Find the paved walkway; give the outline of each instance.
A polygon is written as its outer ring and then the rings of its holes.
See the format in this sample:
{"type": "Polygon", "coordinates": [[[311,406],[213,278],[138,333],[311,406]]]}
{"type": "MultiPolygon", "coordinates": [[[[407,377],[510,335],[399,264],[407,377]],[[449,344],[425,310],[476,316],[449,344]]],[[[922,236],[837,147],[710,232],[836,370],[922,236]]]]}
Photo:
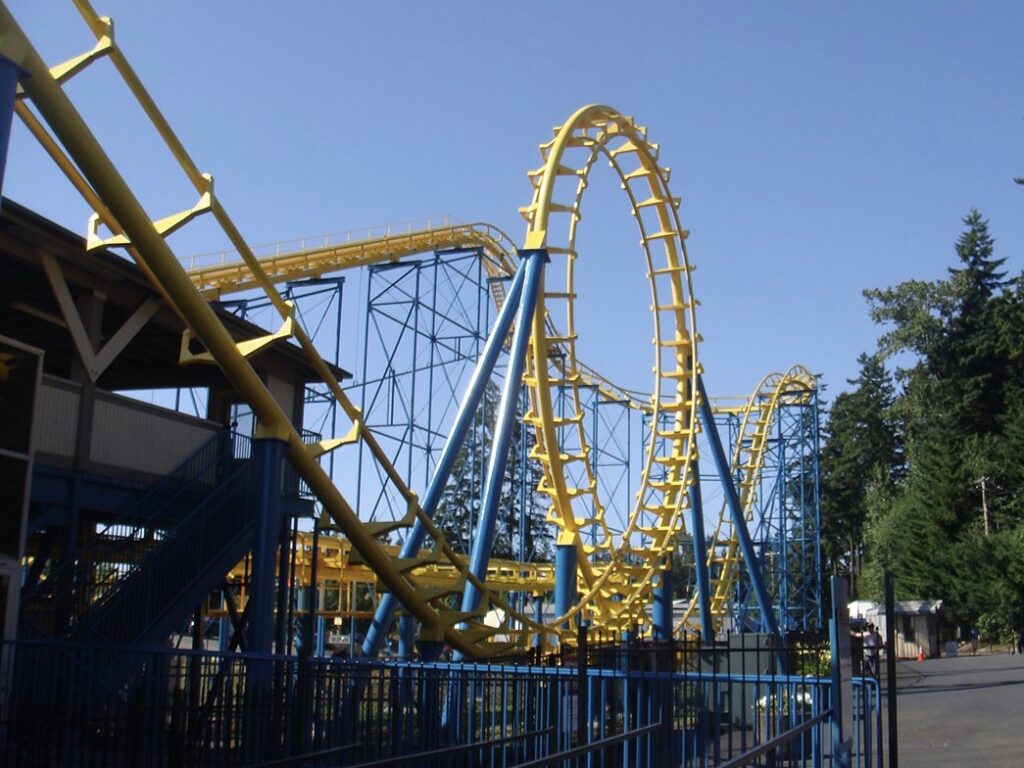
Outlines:
{"type": "Polygon", "coordinates": [[[1024,764],[1024,657],[1006,654],[981,654],[922,661],[900,661],[897,666],[898,694],[899,768],[958,768],[962,767],[1021,768],[1024,764]]]}

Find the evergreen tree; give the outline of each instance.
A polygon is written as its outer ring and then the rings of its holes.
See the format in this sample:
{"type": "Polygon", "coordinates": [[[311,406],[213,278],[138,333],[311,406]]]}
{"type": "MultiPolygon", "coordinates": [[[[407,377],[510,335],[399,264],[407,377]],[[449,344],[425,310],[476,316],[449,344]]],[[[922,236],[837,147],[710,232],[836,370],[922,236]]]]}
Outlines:
{"type": "Polygon", "coordinates": [[[943,334],[928,353],[929,366],[947,406],[953,411],[962,430],[969,434],[989,432],[996,428],[997,414],[1003,410],[1004,361],[1001,356],[998,329],[993,322],[993,297],[1006,285],[1005,272],[999,270],[1006,260],[993,258],[994,242],[988,230],[988,223],[976,209],[962,219],[967,228],[956,242],[956,252],[962,266],[949,269],[950,280],[956,300],[955,311],[944,325],[943,334]]]}
{"type": "Polygon", "coordinates": [[[962,220],[968,228],[962,233],[955,246],[956,252],[963,266],[959,268],[948,268],[954,282],[961,281],[965,286],[960,292],[960,315],[976,314],[981,311],[985,302],[994,295],[996,291],[1007,285],[1005,271],[999,271],[1007,259],[993,257],[995,242],[988,230],[988,220],[983,218],[978,209],[972,209],[962,220]]]}
{"type": "Polygon", "coordinates": [[[892,379],[879,355],[862,354],[859,358],[860,370],[858,377],[847,382],[855,388],[837,397],[831,409],[827,437],[822,456],[822,515],[823,541],[833,572],[849,574],[856,594],[856,579],[861,569],[864,550],[864,528],[867,517],[867,501],[869,485],[873,477],[881,477],[890,483],[902,469],[902,452],[898,427],[892,412],[895,395],[892,379]]]}
{"type": "Polygon", "coordinates": [[[690,599],[696,591],[696,574],[693,541],[690,535],[681,536],[671,561],[672,581],[672,589],[673,599],[690,599]]]}
{"type": "MultiPolygon", "coordinates": [[[[491,558],[518,560],[522,554],[526,561],[547,561],[551,558],[552,536],[547,521],[542,499],[536,491],[540,469],[528,457],[535,440],[532,432],[524,427],[520,417],[513,420],[508,459],[499,491],[498,512],[491,558]],[[524,552],[520,551],[521,535],[525,541],[524,552]],[[523,447],[528,458],[524,461],[523,447]]],[[[451,477],[439,504],[436,521],[449,543],[458,551],[469,554],[480,516],[484,480],[500,402],[500,390],[494,382],[487,382],[475,424],[457,456],[451,477]]]]}
{"type": "Polygon", "coordinates": [[[838,517],[832,527],[850,531],[863,520],[866,558],[864,585],[868,594],[879,596],[884,569],[895,571],[898,596],[906,598],[942,598],[954,620],[982,624],[996,633],[1021,620],[1024,601],[1024,502],[1020,501],[1024,474],[1024,333],[1024,275],[1009,282],[985,219],[974,209],[963,220],[966,228],[956,242],[957,263],[949,269],[949,279],[932,282],[908,281],[893,288],[866,292],[872,319],[888,326],[879,339],[879,356],[910,353],[910,364],[896,371],[900,388],[888,413],[907,446],[905,466],[888,475],[877,465],[867,486],[858,485],[857,423],[872,406],[858,397],[862,384],[833,406],[830,438],[822,457],[823,511],[838,517]]]}

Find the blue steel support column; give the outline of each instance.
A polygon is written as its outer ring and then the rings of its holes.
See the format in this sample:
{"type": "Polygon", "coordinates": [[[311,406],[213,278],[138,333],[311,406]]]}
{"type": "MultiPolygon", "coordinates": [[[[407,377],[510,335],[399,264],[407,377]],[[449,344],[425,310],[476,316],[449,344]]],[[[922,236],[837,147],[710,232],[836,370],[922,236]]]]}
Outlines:
{"type": "MultiPolygon", "coordinates": [[[[543,613],[544,596],[541,592],[533,596],[534,602],[534,620],[539,625],[543,624],[543,613]]],[[[539,632],[534,641],[534,647],[543,650],[544,639],[543,634],[539,632]]]]}
{"type": "Polygon", "coordinates": [[[230,618],[227,615],[219,619],[218,636],[218,650],[222,652],[228,651],[230,647],[230,641],[233,628],[230,618]]]}
{"type": "MultiPolygon", "coordinates": [[[[422,498],[421,507],[428,517],[433,517],[465,437],[473,421],[477,407],[513,320],[526,274],[521,264],[475,369],[427,490],[422,498]]],[[[372,660],[378,656],[393,622],[397,601],[391,592],[382,595],[362,648],[364,657],[372,660]]],[[[403,558],[411,557],[418,553],[427,532],[421,521],[417,520],[403,546],[399,556],[403,558]]]]}
{"type": "Polygon", "coordinates": [[[672,580],[671,558],[669,557],[666,562],[665,567],[660,576],[660,582],[653,590],[653,603],[652,612],[653,634],[654,640],[665,641],[671,639],[673,631],[673,617],[672,580]]]}
{"type": "MultiPolygon", "coordinates": [[[[528,477],[528,445],[527,432],[524,428],[520,434],[519,449],[519,466],[521,467],[523,482],[520,483],[519,494],[519,499],[518,560],[521,564],[526,562],[526,544],[527,532],[531,519],[528,504],[532,503],[532,492],[529,499],[527,489],[530,484],[528,477]]],[[[529,405],[527,387],[520,385],[520,397],[522,412],[527,412],[529,405]]],[[[526,613],[528,597],[526,592],[519,593],[520,603],[516,606],[520,611],[526,613]]],[[[518,575],[525,576],[521,570],[518,575]]]]}
{"type": "Polygon", "coordinates": [[[729,463],[726,458],[714,419],[710,403],[704,386],[702,377],[698,376],[698,385],[700,416],[712,450],[712,454],[723,488],[724,493],[732,518],[735,531],[751,581],[762,617],[762,627],[774,636],[779,637],[778,629],[772,611],[772,605],[762,575],[732,477],[729,463]]]}
{"type": "Polygon", "coordinates": [[[820,508],[820,467],[819,463],[820,449],[818,391],[815,387],[813,398],[813,450],[812,454],[814,529],[814,544],[815,562],[814,577],[817,626],[822,628],[824,620],[821,575],[821,546],[820,533],[821,529],[820,508]]]}
{"type": "Polygon", "coordinates": [[[410,661],[413,657],[415,626],[415,620],[413,616],[406,614],[402,614],[399,618],[398,659],[401,661],[410,661]]]}
{"type": "MultiPolygon", "coordinates": [[[[494,540],[501,486],[504,480],[518,396],[525,364],[525,356],[544,265],[548,258],[546,250],[518,251],[522,261],[520,270],[525,270],[525,280],[519,301],[518,316],[500,401],[498,417],[486,474],[483,501],[470,556],[469,571],[478,579],[484,578],[494,540]]],[[[470,582],[466,585],[461,606],[463,612],[476,611],[482,595],[475,585],[470,582]]]]}
{"type": "Polygon", "coordinates": [[[322,659],[325,655],[326,625],[325,616],[316,616],[315,647],[315,656],[322,659]]]}
{"type": "Polygon", "coordinates": [[[434,662],[440,660],[444,646],[444,642],[429,640],[419,640],[416,644],[420,653],[421,660],[425,662],[434,662]]]}
{"type": "Polygon", "coordinates": [[[778,478],[775,492],[778,498],[779,512],[779,528],[778,543],[779,551],[776,558],[779,575],[778,598],[779,602],[778,619],[781,627],[786,628],[790,627],[789,602],[790,577],[788,563],[789,534],[787,514],[788,490],[787,486],[786,467],[787,462],[786,441],[787,434],[784,423],[787,408],[781,406],[777,411],[777,426],[779,459],[778,478]]]}
{"type": "Polygon", "coordinates": [[[275,583],[275,553],[278,542],[281,512],[282,466],[288,443],[275,439],[256,439],[253,443],[253,461],[257,463],[258,481],[255,500],[257,517],[255,542],[253,550],[249,614],[248,650],[254,653],[270,653],[273,636],[273,614],[275,583]]]}
{"type": "Polygon", "coordinates": [[[703,511],[699,461],[694,459],[694,483],[689,487],[690,505],[690,529],[693,540],[692,544],[694,553],[699,612],[701,627],[701,640],[710,643],[715,635],[710,610],[710,582],[703,511]]]}
{"type": "MultiPolygon", "coordinates": [[[[575,602],[577,591],[577,551],[575,543],[556,545],[555,560],[555,616],[562,616],[570,610],[575,602]]],[[[569,622],[563,624],[563,628],[571,629],[569,622]]]]}
{"type": "MultiPolygon", "coordinates": [[[[252,458],[258,472],[254,502],[256,517],[255,543],[253,549],[249,599],[245,609],[249,616],[246,650],[256,654],[270,654],[274,632],[275,555],[281,518],[282,464],[288,444],[280,439],[262,438],[253,441],[252,458]]],[[[265,750],[266,730],[264,720],[260,715],[269,702],[272,666],[263,658],[250,658],[247,662],[246,697],[244,727],[247,758],[252,761],[265,750]]]]}
{"type": "Polygon", "coordinates": [[[4,57],[0,55],[0,191],[2,191],[3,179],[6,162],[16,89],[19,78],[22,74],[20,68],[4,57]]]}

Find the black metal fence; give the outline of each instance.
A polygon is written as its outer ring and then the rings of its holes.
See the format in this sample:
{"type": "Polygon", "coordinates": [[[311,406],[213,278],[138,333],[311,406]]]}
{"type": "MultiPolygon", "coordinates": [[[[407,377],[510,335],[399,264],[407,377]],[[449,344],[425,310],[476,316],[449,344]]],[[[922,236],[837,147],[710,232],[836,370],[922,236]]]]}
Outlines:
{"type": "MultiPolygon", "coordinates": [[[[12,766],[151,766],[360,765],[371,763],[424,766],[472,765],[707,766],[719,764],[830,710],[831,690],[826,677],[781,673],[777,665],[786,650],[750,637],[703,648],[676,643],[583,644],[583,648],[512,664],[376,662],[300,657],[278,657],[155,648],[146,650],[30,642],[3,646],[3,708],[0,714],[0,764],[12,766]]],[[[760,764],[819,765],[832,748],[827,722],[778,745],[760,764]]],[[[859,687],[855,765],[880,765],[875,756],[877,701],[859,687]]]]}

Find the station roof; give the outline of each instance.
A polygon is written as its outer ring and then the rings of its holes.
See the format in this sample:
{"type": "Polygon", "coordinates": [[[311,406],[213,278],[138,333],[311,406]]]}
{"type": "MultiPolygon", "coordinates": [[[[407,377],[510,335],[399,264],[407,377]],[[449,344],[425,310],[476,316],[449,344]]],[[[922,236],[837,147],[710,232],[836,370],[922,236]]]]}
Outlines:
{"type": "MultiPolygon", "coordinates": [[[[936,613],[942,609],[943,600],[906,600],[894,602],[894,615],[920,615],[936,613]]],[[[884,614],[884,606],[870,601],[854,601],[849,604],[851,617],[879,616],[884,614]]]]}
{"type": "MultiPolygon", "coordinates": [[[[181,366],[178,361],[184,323],[159,294],[134,262],[106,249],[87,251],[85,239],[15,202],[3,198],[0,215],[0,332],[45,351],[45,372],[68,379],[75,353],[68,327],[43,268],[43,253],[55,257],[74,300],[91,293],[103,298],[101,339],[110,339],[143,302],[152,297],[161,303],[156,313],[96,381],[96,386],[109,390],[209,387],[230,388],[218,366],[206,364],[181,366]]],[[[291,382],[310,383],[320,379],[297,345],[284,341],[273,344],[251,360],[261,374],[269,373],[291,382]]],[[[242,319],[214,303],[213,308],[231,335],[238,341],[267,335],[268,331],[242,319]]],[[[328,364],[339,381],[352,377],[344,369],[328,364]]]]}
{"type": "Polygon", "coordinates": [[[939,612],[942,608],[943,600],[905,600],[905,601],[894,601],[894,613],[897,615],[918,615],[933,614],[939,612]]]}

